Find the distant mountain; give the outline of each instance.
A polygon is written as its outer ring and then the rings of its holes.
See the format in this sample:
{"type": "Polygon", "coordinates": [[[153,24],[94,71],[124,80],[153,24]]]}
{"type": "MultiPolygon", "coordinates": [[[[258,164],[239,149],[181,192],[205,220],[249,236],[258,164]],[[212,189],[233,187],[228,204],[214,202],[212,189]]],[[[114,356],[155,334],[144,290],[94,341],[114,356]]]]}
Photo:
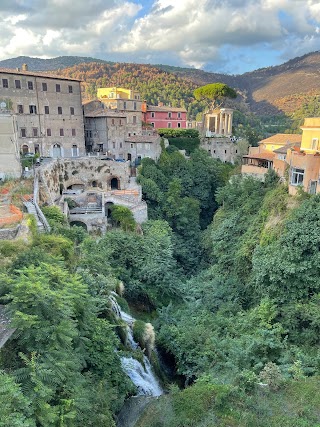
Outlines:
{"type": "Polygon", "coordinates": [[[62,69],[76,65],[82,63],[98,62],[105,63],[109,63],[106,61],[88,57],[68,56],[63,56],[54,58],[46,59],[36,58],[25,56],[20,56],[15,58],[0,61],[0,67],[9,68],[21,68],[22,64],[27,63],[29,71],[48,71],[62,69]]]}
{"type": "Polygon", "coordinates": [[[223,82],[236,89],[243,95],[239,98],[246,103],[253,112],[266,115],[286,113],[291,113],[297,109],[312,96],[320,94],[320,52],[316,51],[291,60],[281,65],[264,68],[238,75],[230,75],[218,73],[213,73],[191,68],[184,68],[165,65],[131,64],[110,62],[88,57],[63,56],[50,59],[44,59],[25,57],[21,57],[0,61],[0,67],[18,68],[24,63],[28,64],[29,70],[48,71],[56,71],[61,74],[81,78],[84,82],[86,97],[93,97],[97,87],[108,85],[124,85],[140,90],[143,96],[150,102],[162,101],[177,105],[191,106],[188,110],[195,115],[200,107],[192,104],[192,91],[198,86],[214,82],[223,82]]]}

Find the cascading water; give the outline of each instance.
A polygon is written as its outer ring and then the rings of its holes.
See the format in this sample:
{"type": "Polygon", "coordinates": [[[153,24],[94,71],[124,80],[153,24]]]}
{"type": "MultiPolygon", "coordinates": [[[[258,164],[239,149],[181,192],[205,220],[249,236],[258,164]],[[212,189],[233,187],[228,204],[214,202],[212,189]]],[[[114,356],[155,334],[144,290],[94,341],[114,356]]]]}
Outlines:
{"type": "MultiPolygon", "coordinates": [[[[160,396],[163,392],[156,377],[152,371],[152,368],[149,360],[144,354],[143,359],[143,365],[137,360],[131,357],[130,358],[124,357],[121,358],[121,364],[124,371],[136,386],[138,391],[138,395],[143,396],[151,396],[155,397],[160,396]]],[[[127,343],[134,351],[140,346],[134,341],[132,329],[135,319],[127,313],[123,312],[117,302],[114,294],[109,296],[111,303],[113,312],[127,324],[127,343]]]]}

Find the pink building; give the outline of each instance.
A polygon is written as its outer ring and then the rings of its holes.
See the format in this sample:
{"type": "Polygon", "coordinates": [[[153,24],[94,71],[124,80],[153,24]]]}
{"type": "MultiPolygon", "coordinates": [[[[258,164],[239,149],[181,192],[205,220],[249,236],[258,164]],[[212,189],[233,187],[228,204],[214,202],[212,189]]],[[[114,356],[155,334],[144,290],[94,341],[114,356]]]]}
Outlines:
{"type": "Polygon", "coordinates": [[[186,128],[186,118],[187,113],[186,109],[173,107],[165,106],[161,103],[157,106],[148,105],[145,101],[142,104],[142,109],[143,121],[149,124],[153,127],[157,129],[162,128],[175,128],[173,129],[182,128],[186,128]]]}

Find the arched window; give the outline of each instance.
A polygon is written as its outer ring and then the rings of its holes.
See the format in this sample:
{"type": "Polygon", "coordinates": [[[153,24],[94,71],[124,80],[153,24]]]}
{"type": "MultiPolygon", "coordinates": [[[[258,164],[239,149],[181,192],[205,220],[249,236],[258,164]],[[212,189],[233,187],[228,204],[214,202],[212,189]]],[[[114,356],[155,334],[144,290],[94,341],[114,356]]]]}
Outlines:
{"type": "Polygon", "coordinates": [[[25,154],[29,153],[29,149],[28,144],[27,146],[26,144],[22,146],[22,153],[25,154]]]}

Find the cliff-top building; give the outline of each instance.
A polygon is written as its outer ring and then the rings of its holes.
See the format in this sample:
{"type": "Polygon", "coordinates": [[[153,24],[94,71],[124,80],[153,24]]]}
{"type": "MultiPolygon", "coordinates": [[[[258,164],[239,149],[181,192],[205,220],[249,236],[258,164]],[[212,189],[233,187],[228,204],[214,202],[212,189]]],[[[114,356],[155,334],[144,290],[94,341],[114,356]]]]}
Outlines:
{"type": "Polygon", "coordinates": [[[28,67],[25,63],[21,69],[8,69],[0,68],[0,103],[2,109],[15,116],[19,151],[24,154],[31,153],[46,157],[75,157],[85,154],[84,135],[84,128],[81,99],[80,80],[44,73],[28,71],[28,67]]]}
{"type": "Polygon", "coordinates": [[[186,109],[177,107],[165,106],[161,103],[158,104],[158,106],[149,105],[145,100],[142,104],[142,118],[145,123],[156,129],[164,128],[181,129],[186,129],[186,117],[187,113],[186,109]]]}
{"type": "Polygon", "coordinates": [[[99,88],[97,92],[97,99],[83,103],[83,107],[85,119],[85,137],[87,152],[100,153],[117,160],[131,161],[135,164],[139,164],[144,157],[149,157],[155,159],[159,157],[161,151],[159,135],[154,130],[143,128],[142,123],[141,102],[139,93],[128,89],[112,87],[114,88],[99,88]]]}

